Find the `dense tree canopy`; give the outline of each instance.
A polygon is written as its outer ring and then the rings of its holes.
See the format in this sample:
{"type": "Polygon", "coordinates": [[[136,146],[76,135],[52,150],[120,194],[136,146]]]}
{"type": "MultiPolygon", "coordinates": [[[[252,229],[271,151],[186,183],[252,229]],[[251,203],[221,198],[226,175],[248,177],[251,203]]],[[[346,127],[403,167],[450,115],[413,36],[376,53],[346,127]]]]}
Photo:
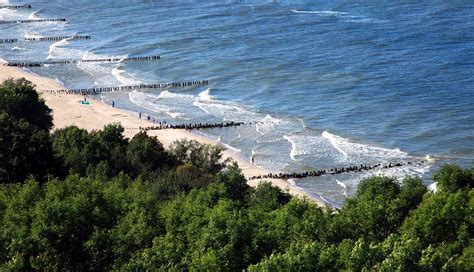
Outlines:
{"type": "Polygon", "coordinates": [[[10,79],[0,84],[0,183],[13,182],[23,182],[27,176],[33,176],[41,180],[56,167],[52,152],[49,134],[49,130],[53,125],[52,120],[51,111],[39,97],[31,83],[24,79],[14,81],[10,79]]]}
{"type": "MultiPolygon", "coordinates": [[[[108,125],[102,130],[89,132],[76,127],[69,127],[55,131],[51,136],[48,131],[48,110],[44,121],[36,119],[3,101],[5,106],[0,112],[0,249],[0,271],[154,271],[158,270],[223,271],[378,271],[474,271],[473,227],[474,223],[474,171],[447,164],[433,175],[439,186],[438,192],[428,192],[420,179],[407,177],[401,181],[388,177],[372,177],[361,182],[356,193],[339,209],[321,208],[308,199],[298,199],[265,182],[254,188],[249,187],[239,168],[233,163],[222,164],[222,148],[184,140],[174,143],[169,151],[155,138],[140,132],[130,140],[123,138],[123,128],[117,124],[108,125]]],[[[33,88],[29,83],[8,81],[0,89],[9,89],[33,88]]],[[[20,106],[23,99],[7,98],[20,106]]],[[[36,97],[31,103],[45,104],[36,97]]]]}
{"type": "Polygon", "coordinates": [[[47,107],[43,100],[39,98],[38,94],[35,90],[35,86],[32,83],[25,79],[19,79],[17,80],[9,79],[0,84],[0,112],[5,112],[17,119],[21,119],[41,129],[48,130],[53,127],[51,109],[47,107]]]}

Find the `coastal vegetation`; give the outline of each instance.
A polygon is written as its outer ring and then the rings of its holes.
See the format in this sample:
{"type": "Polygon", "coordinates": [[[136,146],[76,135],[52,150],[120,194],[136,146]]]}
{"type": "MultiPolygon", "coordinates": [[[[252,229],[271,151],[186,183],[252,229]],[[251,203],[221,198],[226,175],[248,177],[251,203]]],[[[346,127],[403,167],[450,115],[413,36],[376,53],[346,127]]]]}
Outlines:
{"type": "Polygon", "coordinates": [[[51,131],[53,127],[51,111],[39,97],[31,83],[22,79],[5,81],[0,88],[0,271],[44,270],[49,271],[81,270],[90,271],[116,270],[121,271],[169,270],[218,271],[342,271],[376,270],[381,271],[474,271],[474,245],[473,241],[474,211],[474,169],[464,169],[455,165],[445,165],[432,176],[439,189],[435,192],[428,191],[419,178],[405,177],[401,183],[390,177],[372,177],[361,182],[355,195],[349,198],[340,209],[321,208],[308,199],[298,199],[264,181],[256,188],[250,187],[236,164],[229,161],[222,163],[222,148],[185,140],[175,141],[168,150],[155,138],[142,131],[129,140],[123,136],[124,128],[117,124],[106,125],[102,130],[90,132],[73,126],[51,131]]]}

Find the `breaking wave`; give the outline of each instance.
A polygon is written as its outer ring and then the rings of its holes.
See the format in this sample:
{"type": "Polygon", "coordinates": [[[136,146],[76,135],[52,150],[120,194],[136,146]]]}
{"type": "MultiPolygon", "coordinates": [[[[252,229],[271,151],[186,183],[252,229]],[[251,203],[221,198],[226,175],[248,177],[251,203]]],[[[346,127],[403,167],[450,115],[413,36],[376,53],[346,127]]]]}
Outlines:
{"type": "Polygon", "coordinates": [[[173,118],[186,119],[184,113],[177,110],[176,103],[187,101],[194,99],[192,96],[172,93],[168,91],[163,91],[158,95],[145,93],[135,90],[129,93],[129,97],[130,101],[140,107],[159,113],[161,112],[166,114],[173,118]]]}

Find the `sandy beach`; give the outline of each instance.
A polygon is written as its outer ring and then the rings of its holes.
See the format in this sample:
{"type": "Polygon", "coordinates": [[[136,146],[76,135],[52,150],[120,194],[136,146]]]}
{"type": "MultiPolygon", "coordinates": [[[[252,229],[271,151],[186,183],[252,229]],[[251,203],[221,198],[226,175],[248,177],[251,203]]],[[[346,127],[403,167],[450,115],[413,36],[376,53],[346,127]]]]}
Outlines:
{"type": "MultiPolygon", "coordinates": [[[[91,99],[89,106],[78,103],[84,97],[77,95],[54,95],[42,91],[44,90],[65,89],[62,85],[53,79],[39,76],[20,68],[4,66],[0,64],[0,81],[10,78],[16,79],[24,77],[35,84],[37,90],[46,103],[53,111],[53,116],[55,129],[58,129],[73,125],[83,128],[90,131],[102,129],[104,125],[112,123],[120,123],[125,129],[124,135],[130,139],[135,134],[139,132],[138,128],[153,125],[145,119],[139,119],[137,113],[115,108],[100,101],[91,99]]],[[[208,138],[185,130],[177,129],[172,130],[148,131],[149,135],[157,136],[160,142],[166,147],[176,140],[185,138],[191,140],[196,140],[202,143],[215,144],[220,144],[216,141],[208,138]]],[[[253,164],[231,150],[227,150],[223,152],[224,158],[230,158],[237,162],[243,173],[247,178],[253,176],[263,175],[269,172],[253,164]]],[[[307,197],[322,206],[329,205],[318,196],[310,194],[284,180],[276,179],[265,179],[283,190],[287,190],[293,195],[299,197],[307,197]]],[[[247,183],[252,186],[256,186],[263,180],[251,180],[247,183]]]]}

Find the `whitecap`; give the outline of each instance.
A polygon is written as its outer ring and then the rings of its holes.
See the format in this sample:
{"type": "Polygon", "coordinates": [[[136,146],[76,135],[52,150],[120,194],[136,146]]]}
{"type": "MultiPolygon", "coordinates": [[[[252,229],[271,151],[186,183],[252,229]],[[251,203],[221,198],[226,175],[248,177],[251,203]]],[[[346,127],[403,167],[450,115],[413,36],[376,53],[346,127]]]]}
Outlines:
{"type": "Polygon", "coordinates": [[[291,145],[290,155],[289,153],[290,158],[294,161],[296,161],[296,156],[301,154],[298,151],[296,143],[291,136],[284,135],[283,138],[287,140],[291,145]]]}
{"type": "Polygon", "coordinates": [[[329,16],[336,16],[347,15],[349,14],[345,12],[335,11],[330,11],[326,10],[322,11],[306,10],[299,10],[293,9],[290,11],[294,13],[307,14],[313,14],[329,16]]]}
{"type": "MultiPolygon", "coordinates": [[[[95,77],[100,76],[104,77],[112,75],[112,69],[109,64],[105,64],[98,62],[77,62],[77,67],[95,77]]],[[[122,58],[127,57],[122,55],[120,56],[99,55],[88,51],[85,52],[80,50],[73,50],[69,52],[76,54],[76,53],[81,55],[79,58],[83,60],[99,59],[103,59],[122,58]]]]}
{"type": "Polygon", "coordinates": [[[181,106],[186,107],[180,103],[188,103],[194,99],[194,97],[187,95],[173,93],[166,91],[161,92],[158,96],[153,94],[145,93],[134,90],[129,93],[129,97],[130,101],[140,107],[156,112],[162,112],[168,115],[173,118],[177,118],[186,119],[184,113],[177,110],[177,104],[181,104],[181,106]]]}
{"type": "Polygon", "coordinates": [[[236,121],[247,122],[255,120],[256,113],[250,111],[242,107],[235,103],[216,100],[214,98],[210,93],[210,89],[207,90],[199,94],[198,96],[192,104],[200,109],[206,113],[213,116],[221,118],[225,121],[236,121]]]}
{"type": "Polygon", "coordinates": [[[71,55],[70,52],[71,51],[66,50],[62,49],[64,50],[58,49],[61,47],[69,44],[69,39],[66,38],[58,41],[54,43],[49,46],[48,55],[47,59],[51,59],[56,57],[56,58],[60,57],[64,57],[66,55],[71,55]]]}
{"type": "Polygon", "coordinates": [[[403,159],[407,158],[408,154],[404,152],[397,148],[393,149],[382,148],[359,143],[353,142],[345,138],[338,136],[327,131],[322,132],[322,137],[329,140],[329,141],[334,148],[343,155],[345,162],[358,164],[361,163],[367,164],[373,162],[380,162],[387,161],[391,159],[403,159]]]}
{"type": "Polygon", "coordinates": [[[211,90],[210,88],[209,88],[204,91],[200,93],[199,94],[198,96],[201,101],[212,101],[214,98],[215,97],[210,94],[211,90]]]}
{"type": "Polygon", "coordinates": [[[304,134],[289,134],[282,137],[291,144],[291,148],[289,156],[293,161],[297,161],[298,156],[310,155],[320,161],[330,162],[331,161],[337,161],[341,160],[340,155],[334,151],[333,147],[328,140],[318,135],[304,134]]]}
{"type": "Polygon", "coordinates": [[[337,179],[335,179],[337,184],[341,187],[342,187],[343,195],[346,197],[348,197],[347,190],[347,185],[339,180],[337,179]]]}
{"type": "Polygon", "coordinates": [[[27,18],[28,20],[32,20],[39,19],[41,18],[36,15],[39,11],[35,11],[30,14],[29,15],[27,18]]]}
{"type": "Polygon", "coordinates": [[[124,85],[136,85],[142,83],[142,82],[138,80],[133,78],[127,74],[125,70],[124,70],[120,67],[115,67],[111,72],[114,77],[121,83],[124,85]]]}
{"type": "Polygon", "coordinates": [[[26,33],[24,36],[25,39],[38,39],[43,37],[45,37],[37,34],[34,34],[26,33]]]}
{"type": "Polygon", "coordinates": [[[259,134],[264,135],[272,132],[276,129],[276,125],[282,124],[283,122],[284,121],[278,118],[275,118],[268,114],[263,118],[257,122],[256,121],[255,128],[256,130],[259,134]]]}

